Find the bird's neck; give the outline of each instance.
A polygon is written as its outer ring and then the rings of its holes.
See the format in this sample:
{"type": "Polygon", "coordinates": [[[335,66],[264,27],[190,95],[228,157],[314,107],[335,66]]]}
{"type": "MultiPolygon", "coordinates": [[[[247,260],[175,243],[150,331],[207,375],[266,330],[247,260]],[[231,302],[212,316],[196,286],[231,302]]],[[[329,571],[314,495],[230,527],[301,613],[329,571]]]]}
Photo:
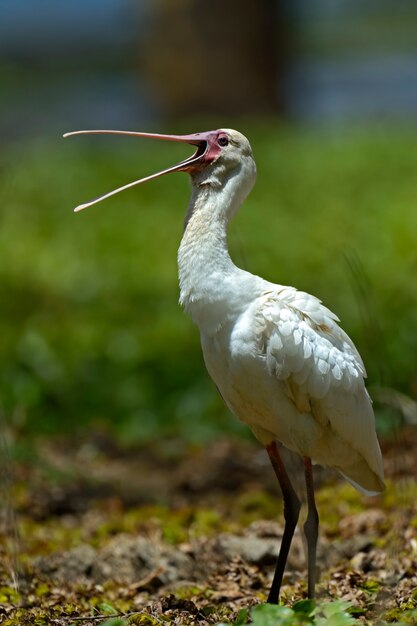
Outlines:
{"type": "Polygon", "coordinates": [[[211,186],[195,187],[192,194],[186,219],[184,232],[178,254],[179,277],[180,287],[180,302],[191,315],[196,323],[202,328],[203,323],[201,316],[204,309],[204,316],[210,316],[210,309],[220,312],[225,300],[225,282],[240,271],[233,263],[228,252],[227,241],[227,231],[228,215],[232,214],[234,207],[230,206],[228,212],[225,208],[225,202],[233,202],[233,199],[225,198],[221,190],[213,190],[211,186]]]}

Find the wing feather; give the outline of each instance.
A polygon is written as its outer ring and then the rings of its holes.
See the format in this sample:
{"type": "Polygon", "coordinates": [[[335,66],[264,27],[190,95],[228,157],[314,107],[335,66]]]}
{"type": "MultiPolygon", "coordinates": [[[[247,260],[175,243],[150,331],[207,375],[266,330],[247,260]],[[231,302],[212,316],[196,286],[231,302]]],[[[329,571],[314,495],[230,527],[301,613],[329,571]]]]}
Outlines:
{"type": "Polygon", "coordinates": [[[370,476],[366,479],[364,469],[359,470],[360,463],[351,468],[334,466],[356,485],[361,485],[364,490],[379,492],[383,487],[383,474],[381,454],[375,432],[374,417],[370,399],[364,385],[366,373],[361,357],[350,338],[338,325],[338,318],[315,297],[290,287],[284,287],[264,293],[260,300],[257,317],[268,369],[277,379],[285,382],[288,394],[300,413],[310,413],[319,424],[326,425],[361,456],[370,476]]]}

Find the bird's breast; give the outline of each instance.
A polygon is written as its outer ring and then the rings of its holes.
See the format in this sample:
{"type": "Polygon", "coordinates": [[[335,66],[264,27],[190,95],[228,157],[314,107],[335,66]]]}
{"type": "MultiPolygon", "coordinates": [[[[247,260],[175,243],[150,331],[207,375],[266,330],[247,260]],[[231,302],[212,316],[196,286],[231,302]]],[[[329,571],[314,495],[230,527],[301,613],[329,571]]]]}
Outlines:
{"type": "Polygon", "coordinates": [[[297,414],[284,392],[282,383],[271,377],[266,364],[266,360],[259,348],[258,339],[252,327],[243,325],[241,318],[232,323],[226,325],[213,335],[201,334],[202,349],[207,369],[229,409],[241,420],[255,431],[262,430],[272,434],[271,438],[277,438],[292,448],[290,431],[297,414]],[[279,419],[283,415],[287,419],[279,419]]]}

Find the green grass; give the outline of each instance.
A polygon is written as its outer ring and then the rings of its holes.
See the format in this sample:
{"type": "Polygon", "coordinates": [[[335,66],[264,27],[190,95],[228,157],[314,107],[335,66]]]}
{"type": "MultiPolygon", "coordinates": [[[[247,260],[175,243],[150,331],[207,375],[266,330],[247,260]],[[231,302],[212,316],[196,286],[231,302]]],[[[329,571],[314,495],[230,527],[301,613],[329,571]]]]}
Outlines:
{"type": "MultiPolygon", "coordinates": [[[[73,431],[96,423],[111,424],[125,441],[178,432],[190,439],[202,440],[221,430],[231,432],[243,428],[227,414],[204,370],[197,330],[179,308],[175,259],[190,188],[185,175],[171,175],[130,191],[77,215],[72,213],[73,206],[172,163],[190,153],[188,147],[142,140],[95,137],[29,143],[9,151],[2,159],[0,177],[0,277],[2,289],[0,315],[0,401],[9,420],[27,432],[73,431]]],[[[293,285],[316,294],[341,317],[345,329],[352,335],[364,357],[372,384],[383,382],[413,396],[417,393],[416,357],[417,349],[417,201],[416,131],[373,129],[333,134],[329,131],[283,128],[271,125],[241,128],[251,139],[258,167],[258,183],[230,230],[230,245],[236,263],[273,281],[293,285]],[[346,259],[352,264],[359,258],[367,279],[354,276],[346,259]],[[357,294],[364,285],[367,296],[357,294]]]]}

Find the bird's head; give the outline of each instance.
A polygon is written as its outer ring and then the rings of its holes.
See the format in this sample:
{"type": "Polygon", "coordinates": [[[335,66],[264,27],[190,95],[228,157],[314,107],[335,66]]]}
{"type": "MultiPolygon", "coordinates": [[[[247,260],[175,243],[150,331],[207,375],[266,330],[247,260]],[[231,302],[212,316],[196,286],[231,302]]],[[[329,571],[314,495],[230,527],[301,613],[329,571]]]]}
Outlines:
{"type": "Polygon", "coordinates": [[[66,133],[64,137],[80,134],[117,134],[171,141],[190,144],[196,146],[196,150],[192,156],[171,167],[127,184],[86,203],[79,205],[74,211],[79,211],[99,202],[119,192],[141,183],[148,181],[168,173],[177,172],[186,172],[191,175],[193,186],[198,187],[210,187],[216,190],[221,190],[226,184],[239,178],[239,189],[242,200],[250,191],[255,181],[256,173],[256,168],[249,142],[244,135],[235,130],[228,129],[217,130],[186,135],[168,135],[128,131],[104,130],[85,130],[66,133]]]}

